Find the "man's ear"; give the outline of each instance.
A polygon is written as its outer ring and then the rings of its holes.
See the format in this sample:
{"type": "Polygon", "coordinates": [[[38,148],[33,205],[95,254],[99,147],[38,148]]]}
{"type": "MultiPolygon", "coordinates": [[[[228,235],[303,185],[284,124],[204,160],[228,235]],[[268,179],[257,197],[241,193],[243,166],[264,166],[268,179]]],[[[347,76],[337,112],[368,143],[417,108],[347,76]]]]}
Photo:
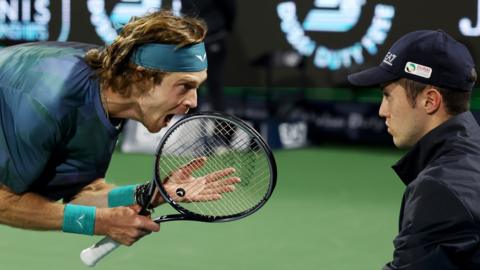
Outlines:
{"type": "Polygon", "coordinates": [[[133,77],[132,77],[135,82],[141,81],[145,79],[147,74],[145,73],[146,69],[145,67],[140,66],[136,66],[135,69],[136,72],[132,73],[133,77]]]}
{"type": "Polygon", "coordinates": [[[423,106],[428,114],[432,114],[438,111],[441,106],[442,106],[443,102],[443,98],[441,94],[436,88],[431,86],[427,86],[423,92],[424,101],[423,102],[423,106]]]}

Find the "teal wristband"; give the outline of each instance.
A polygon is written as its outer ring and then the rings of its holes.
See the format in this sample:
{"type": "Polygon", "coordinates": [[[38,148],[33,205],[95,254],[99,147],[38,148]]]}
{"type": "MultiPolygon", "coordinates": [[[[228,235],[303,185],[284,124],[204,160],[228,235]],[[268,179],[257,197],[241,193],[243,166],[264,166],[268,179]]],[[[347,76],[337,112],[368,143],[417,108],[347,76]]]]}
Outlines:
{"type": "Polygon", "coordinates": [[[133,205],[135,202],[135,192],[137,185],[130,185],[128,186],[123,186],[112,189],[108,194],[108,207],[112,207],[125,206],[133,205]]]}
{"type": "Polygon", "coordinates": [[[96,208],[91,206],[86,206],[70,204],[66,204],[64,210],[63,229],[62,227],[63,232],[90,235],[94,235],[95,221],[95,216],[96,208]]]}

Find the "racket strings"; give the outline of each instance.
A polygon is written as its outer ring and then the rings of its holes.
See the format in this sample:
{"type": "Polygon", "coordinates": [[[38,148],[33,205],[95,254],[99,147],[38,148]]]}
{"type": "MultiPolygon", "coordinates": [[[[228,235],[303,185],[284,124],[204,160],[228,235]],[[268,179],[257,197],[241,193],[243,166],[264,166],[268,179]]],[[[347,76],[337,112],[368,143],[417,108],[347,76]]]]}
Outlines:
{"type": "MultiPolygon", "coordinates": [[[[245,211],[255,207],[260,203],[269,187],[269,173],[268,162],[262,154],[262,149],[248,133],[230,123],[215,121],[205,121],[194,123],[190,121],[179,127],[169,139],[164,145],[163,154],[169,154],[162,158],[162,170],[169,174],[190,159],[202,156],[208,156],[206,163],[194,173],[195,177],[222,170],[228,167],[234,167],[237,171],[233,176],[238,175],[242,180],[241,185],[236,185],[235,191],[222,194],[222,198],[214,201],[182,203],[182,206],[193,212],[207,216],[220,216],[231,215],[245,211]],[[225,147],[222,152],[215,152],[220,147],[225,147]],[[250,186],[246,181],[254,181],[250,186]]],[[[192,190],[188,192],[196,192],[199,190],[192,190]]]]}
{"type": "MultiPolygon", "coordinates": [[[[255,206],[256,202],[248,200],[248,197],[245,192],[242,192],[242,189],[237,188],[236,191],[228,193],[223,195],[225,197],[231,196],[230,200],[221,199],[224,204],[217,203],[219,204],[216,205],[224,211],[219,211],[222,212],[228,212],[232,213],[235,212],[239,212],[241,210],[247,210],[255,206]],[[240,206],[240,210],[239,209],[240,206]]],[[[207,206],[209,205],[207,203],[206,205],[204,205],[208,207],[208,212],[212,212],[212,208],[207,206]]],[[[193,202],[192,205],[195,204],[195,206],[197,206],[195,202],[193,202]]],[[[198,207],[197,210],[201,210],[198,207]]],[[[218,213],[220,212],[216,211],[214,212],[218,213]]],[[[191,192],[195,192],[195,189],[194,191],[191,192]]],[[[214,166],[217,167],[219,166],[214,166]]],[[[200,211],[203,212],[205,211],[200,211]]]]}
{"type": "MultiPolygon", "coordinates": [[[[257,151],[261,148],[256,142],[253,147],[249,147],[252,151],[249,152],[245,151],[236,152],[241,154],[239,155],[227,155],[234,158],[231,159],[236,159],[236,163],[240,169],[240,172],[245,172],[245,171],[249,172],[246,178],[242,175],[240,177],[247,180],[252,178],[254,174],[253,171],[254,164],[257,163],[257,160],[250,158],[248,159],[251,160],[247,163],[243,161],[243,157],[248,155],[248,153],[252,153],[258,156],[257,151]],[[246,166],[247,168],[243,168],[242,164],[250,165],[251,166],[246,166]]],[[[238,196],[237,200],[238,205],[242,205],[246,210],[249,207],[254,207],[258,201],[252,202],[248,202],[248,204],[241,204],[246,200],[243,198],[249,198],[246,195],[247,192],[245,192],[241,189],[236,193],[230,193],[225,196],[227,196],[239,193],[243,193],[244,196],[238,196]]],[[[239,146],[240,144],[244,145],[248,143],[252,144],[251,143],[252,137],[247,135],[244,131],[243,134],[246,139],[242,140],[238,140],[232,147],[239,146]]],[[[230,124],[220,124],[216,123],[216,126],[222,126],[227,128],[222,129],[222,132],[226,132],[230,133],[233,129],[230,124]]],[[[252,186],[251,190],[246,191],[251,191],[256,186],[252,186]]],[[[222,164],[220,164],[216,167],[222,167],[222,164]]],[[[260,181],[256,181],[257,184],[262,182],[260,181]]],[[[263,192],[260,194],[262,195],[265,193],[263,192]]],[[[268,184],[267,186],[264,188],[268,188],[268,184]]],[[[242,148],[241,146],[237,148],[242,148]]]]}
{"type": "MultiPolygon", "coordinates": [[[[264,186],[261,182],[257,181],[249,189],[245,188],[237,187],[235,191],[230,193],[224,194],[224,199],[222,199],[222,202],[233,204],[233,208],[228,209],[238,209],[239,207],[243,210],[247,210],[247,209],[255,207],[259,202],[258,198],[253,198],[252,194],[258,193],[258,190],[264,190],[264,186]],[[229,196],[231,200],[226,200],[229,196]]],[[[263,193],[260,194],[263,195],[263,193]]]]}
{"type": "MultiPolygon", "coordinates": [[[[197,134],[187,132],[181,136],[177,136],[179,137],[175,143],[171,144],[177,148],[172,149],[164,148],[164,151],[170,152],[177,155],[181,155],[188,151],[188,152],[192,152],[198,155],[199,154],[209,155],[213,154],[212,150],[219,145],[213,145],[212,141],[207,139],[213,135],[207,133],[207,130],[203,130],[201,134],[195,135],[197,134]],[[184,151],[180,152],[177,150],[182,149],[183,147],[184,151]]],[[[188,130],[192,129],[192,123],[188,122],[183,125],[182,128],[188,130]]],[[[201,127],[208,126],[208,123],[202,123],[201,127]]],[[[183,133],[178,128],[175,133],[183,133]]]]}

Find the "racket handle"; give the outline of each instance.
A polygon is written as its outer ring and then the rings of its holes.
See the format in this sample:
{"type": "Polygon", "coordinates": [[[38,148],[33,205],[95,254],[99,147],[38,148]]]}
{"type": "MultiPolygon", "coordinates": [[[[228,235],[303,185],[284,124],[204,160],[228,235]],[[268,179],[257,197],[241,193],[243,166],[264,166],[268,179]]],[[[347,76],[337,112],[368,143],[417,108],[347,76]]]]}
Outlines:
{"type": "Polygon", "coordinates": [[[83,250],[80,255],[81,260],[86,266],[91,267],[95,266],[97,262],[121,245],[119,243],[107,237],[105,237],[94,245],[90,247],[83,250]]]}

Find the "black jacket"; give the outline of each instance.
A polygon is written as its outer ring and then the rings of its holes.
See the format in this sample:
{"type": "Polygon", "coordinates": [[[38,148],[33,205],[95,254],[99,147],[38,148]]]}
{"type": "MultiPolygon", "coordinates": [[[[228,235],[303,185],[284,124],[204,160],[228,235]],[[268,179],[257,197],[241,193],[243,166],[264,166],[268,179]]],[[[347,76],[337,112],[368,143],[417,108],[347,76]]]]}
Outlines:
{"type": "Polygon", "coordinates": [[[394,242],[395,249],[393,261],[384,266],[384,270],[414,270],[480,269],[480,129],[473,115],[469,112],[465,112],[450,119],[424,136],[393,168],[407,186],[403,199],[400,215],[399,233],[394,242]]]}

